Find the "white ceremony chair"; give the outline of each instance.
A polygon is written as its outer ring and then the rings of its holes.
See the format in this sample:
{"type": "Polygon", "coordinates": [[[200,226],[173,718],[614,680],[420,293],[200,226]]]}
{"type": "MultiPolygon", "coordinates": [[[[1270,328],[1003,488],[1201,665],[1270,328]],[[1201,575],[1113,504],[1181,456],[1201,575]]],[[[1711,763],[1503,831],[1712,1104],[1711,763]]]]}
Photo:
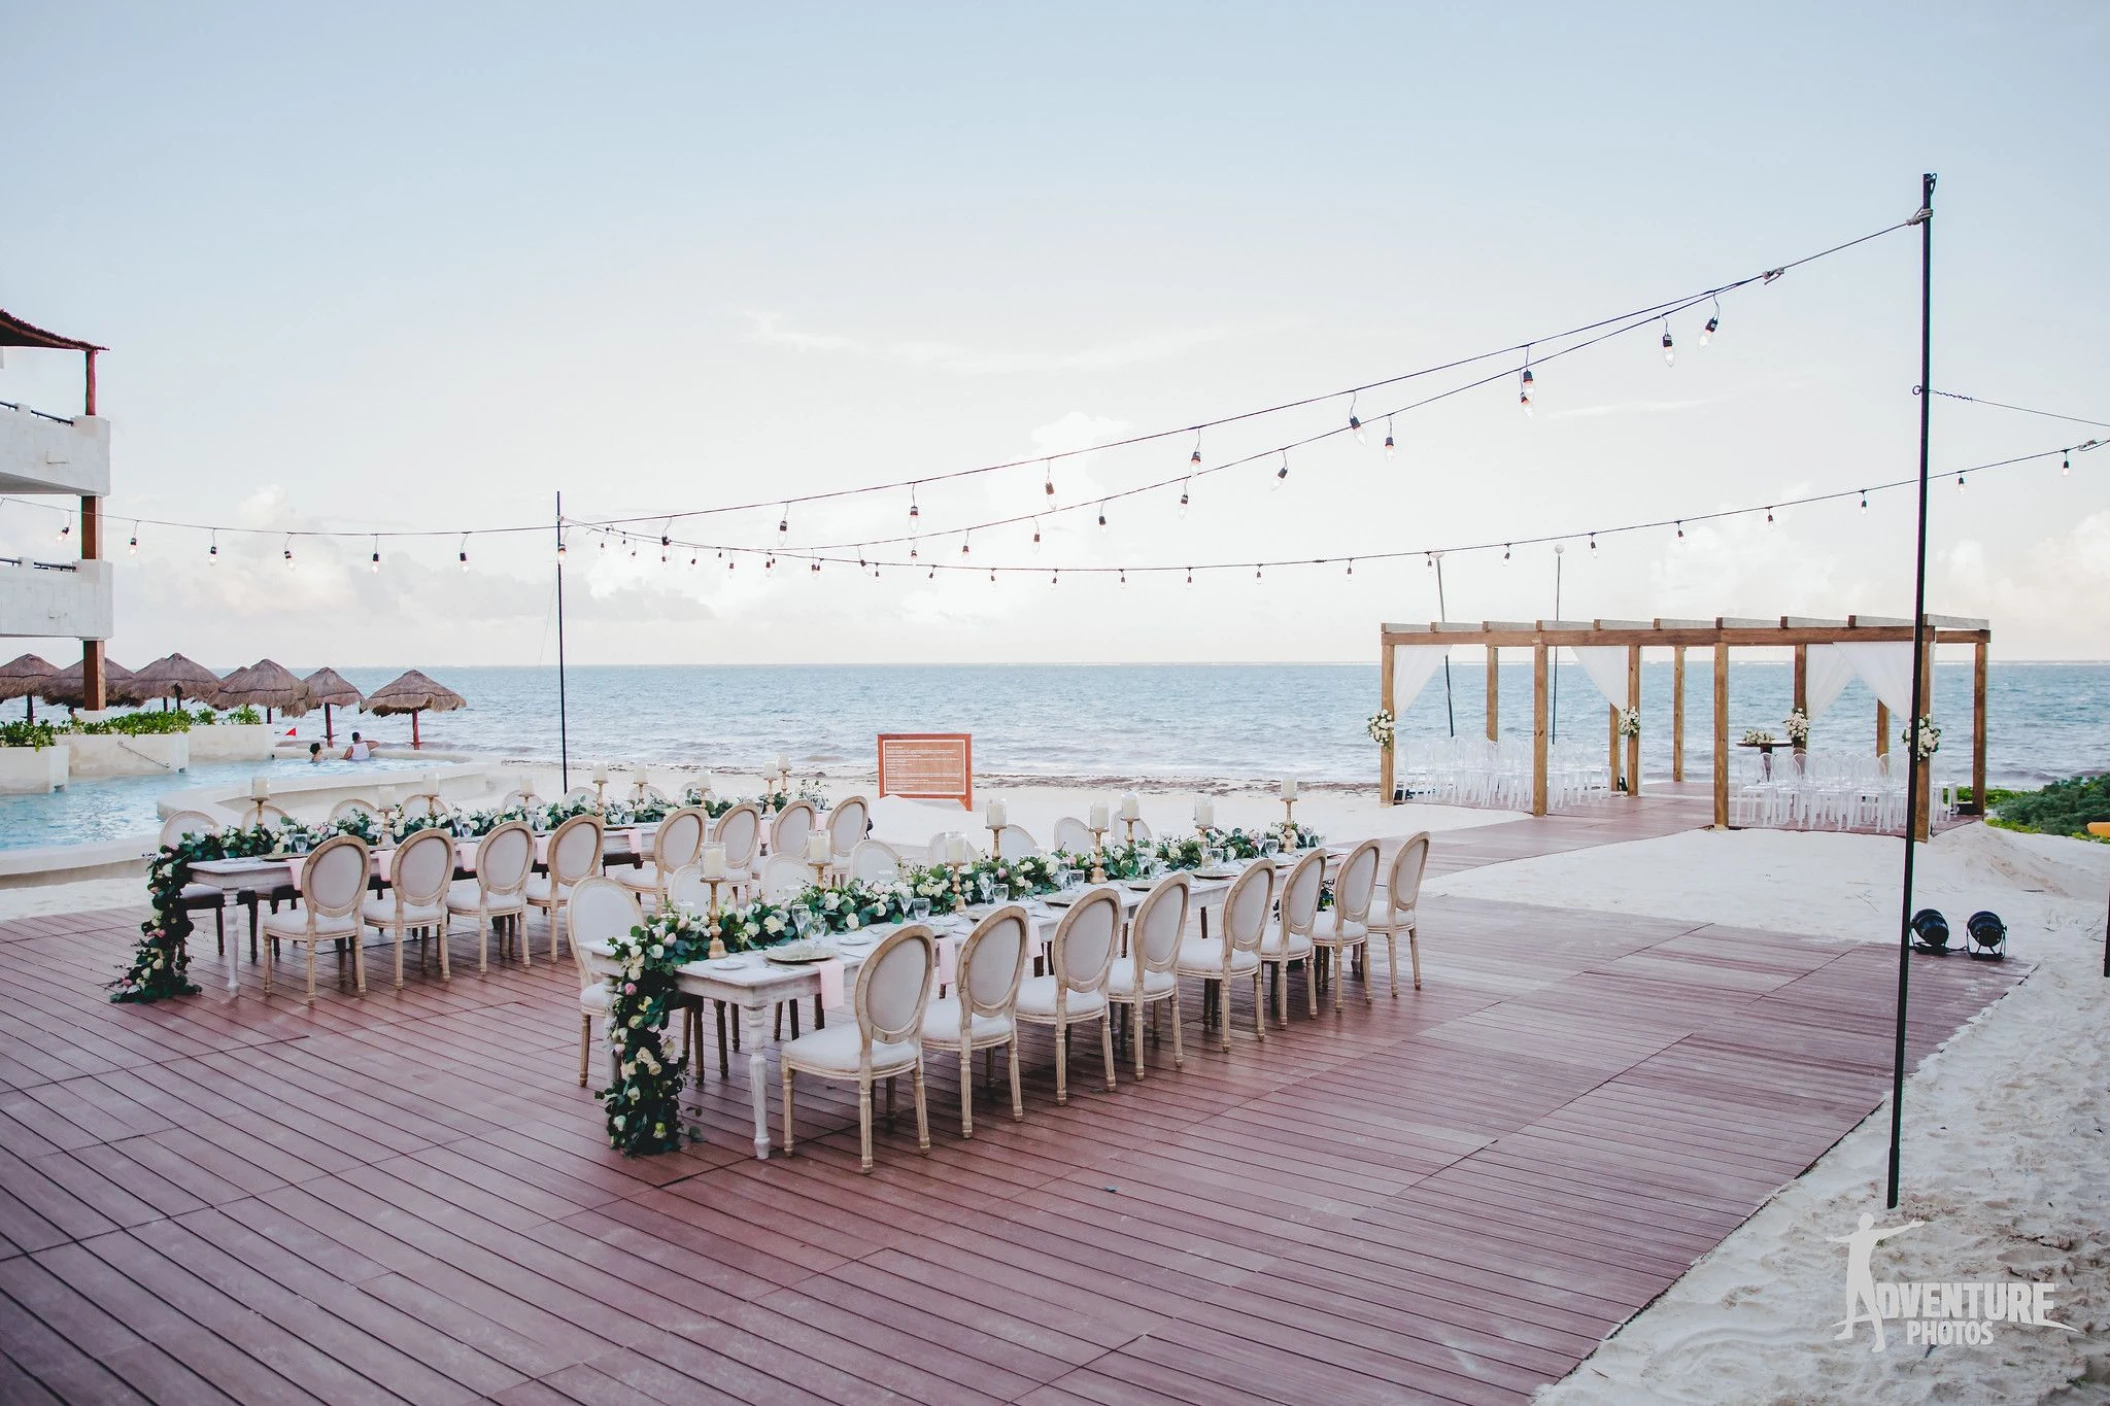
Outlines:
{"type": "Polygon", "coordinates": [[[1146,1077],[1143,1046],[1143,1009],[1150,1007],[1155,1029],[1161,1004],[1171,1003],[1175,1069],[1185,1066],[1180,1027],[1178,976],[1175,970],[1191,900],[1191,876],[1177,871],[1164,877],[1143,899],[1130,923],[1129,952],[1115,960],[1106,986],[1108,1000],[1131,1009],[1130,1032],[1134,1049],[1135,1075],[1139,1081],[1146,1077]]]}
{"type": "Polygon", "coordinates": [[[772,854],[764,862],[759,886],[762,897],[770,903],[784,904],[795,898],[813,883],[813,869],[804,861],[785,854],[772,854]]]}
{"type": "Polygon", "coordinates": [[[727,872],[738,884],[735,893],[744,890],[750,880],[755,877],[754,868],[761,836],[761,814],[758,806],[752,802],[744,802],[729,808],[717,821],[710,840],[725,847],[727,872]]]}
{"type": "MultiPolygon", "coordinates": [[[[1310,935],[1314,948],[1325,954],[1327,977],[1333,987],[1333,1003],[1337,1014],[1342,1006],[1342,988],[1349,972],[1351,955],[1358,952],[1367,953],[1368,921],[1379,865],[1379,844],[1375,839],[1358,843],[1341,862],[1334,881],[1334,904],[1330,913],[1321,913],[1310,935]]],[[[1366,971],[1364,983],[1366,1005],[1374,998],[1366,971]]]]}
{"type": "Polygon", "coordinates": [[[1052,841],[1055,849],[1081,855],[1091,853],[1094,846],[1093,834],[1083,822],[1073,817],[1063,816],[1055,822],[1052,841]]]}
{"type": "Polygon", "coordinates": [[[560,798],[565,805],[583,803],[598,805],[600,797],[595,787],[588,785],[582,785],[571,788],[560,798]]]}
{"type": "Polygon", "coordinates": [[[930,1148],[921,1033],[935,965],[935,948],[930,927],[911,923],[882,940],[858,970],[853,1001],[856,1024],[816,1030],[781,1046],[785,1154],[795,1153],[793,1075],[800,1073],[859,1086],[860,1170],[868,1174],[873,1169],[872,1088],[875,1079],[887,1079],[891,1113],[893,1082],[901,1074],[911,1074],[920,1153],[930,1148]]]}
{"type": "MultiPolygon", "coordinates": [[[[604,829],[600,816],[588,813],[566,819],[548,838],[546,873],[530,876],[524,892],[528,906],[548,911],[552,941],[551,960],[559,956],[561,916],[573,886],[600,873],[604,829]]],[[[524,966],[532,966],[531,943],[524,936],[521,945],[524,966]]]]}
{"type": "Polygon", "coordinates": [[[770,830],[769,849],[770,854],[784,854],[802,858],[807,836],[817,825],[816,810],[810,802],[802,800],[792,800],[773,819],[770,830]]]}
{"type": "MultiPolygon", "coordinates": [[[[479,972],[487,971],[489,936],[494,924],[508,924],[525,948],[526,887],[533,871],[534,837],[526,822],[514,820],[497,826],[478,840],[474,877],[453,882],[445,896],[450,925],[455,915],[475,918],[479,942],[479,972]]],[[[445,945],[442,949],[444,970],[445,945]]]]}
{"type": "Polygon", "coordinates": [[[1259,950],[1263,967],[1274,968],[1273,992],[1277,1017],[1286,1027],[1290,965],[1301,960],[1306,966],[1308,1015],[1317,1016],[1317,981],[1313,937],[1324,874],[1325,851],[1315,848],[1293,867],[1284,882],[1277,916],[1259,950]]]}
{"type": "MultiPolygon", "coordinates": [[[[926,864],[937,865],[945,862],[946,843],[952,835],[965,833],[957,831],[941,831],[933,835],[926,849],[926,864]]],[[[969,836],[969,849],[971,861],[978,861],[985,857],[969,836]]]]}
{"type": "Polygon", "coordinates": [[[1122,839],[1123,844],[1128,842],[1128,837],[1132,832],[1134,843],[1145,844],[1154,842],[1154,832],[1147,822],[1139,819],[1133,822],[1120,822],[1111,834],[1122,839]]]}
{"type": "Polygon", "coordinates": [[[618,881],[638,894],[641,902],[648,896],[657,907],[665,904],[667,878],[675,871],[697,860],[703,846],[708,825],[707,814],[699,807],[685,807],[670,812],[660,823],[653,837],[653,854],[650,860],[616,875],[618,881]]]}
{"type": "Polygon", "coordinates": [[[1007,824],[998,831],[997,842],[1002,858],[1017,859],[1041,855],[1042,849],[1025,828],[1016,824],[1007,824]]]}
{"type": "MultiPolygon", "coordinates": [[[[684,913],[700,926],[706,920],[710,906],[710,886],[703,878],[701,863],[692,863],[677,870],[668,878],[665,904],[684,913]]],[[[683,1007],[687,1031],[684,1050],[698,1050],[705,997],[683,994],[676,995],[675,1001],[683,1007]]],[[[725,1007],[723,1002],[716,1003],[721,1076],[727,1074],[728,1064],[725,1007]]],[[[702,1060],[698,1052],[696,1066],[700,1074],[702,1060]]]]}
{"type": "Polygon", "coordinates": [[[1221,911],[1221,932],[1214,940],[1182,939],[1175,965],[1176,975],[1199,977],[1215,984],[1221,1049],[1229,1051],[1230,985],[1233,979],[1247,979],[1253,983],[1256,1039],[1266,1041],[1266,1021],[1262,985],[1263,970],[1259,952],[1267,931],[1275,884],[1274,866],[1261,861],[1248,866],[1231,884],[1221,911]]]}
{"type": "Polygon", "coordinates": [[[1107,1091],[1116,1088],[1109,1007],[1105,990],[1115,953],[1123,916],[1119,893],[1108,886],[1086,892],[1061,919],[1049,946],[1049,973],[1022,980],[1014,1008],[1018,1022],[1053,1026],[1056,1054],[1056,1103],[1067,1103],[1068,1027],[1095,1019],[1100,1022],[1107,1091]]]}
{"type": "Polygon", "coordinates": [[[504,810],[517,808],[524,809],[532,809],[543,805],[542,801],[530,787],[519,787],[507,792],[501,800],[499,809],[504,810]]]}
{"type": "Polygon", "coordinates": [[[300,886],[302,900],[300,908],[267,914],[260,927],[265,938],[263,988],[267,997],[272,993],[277,942],[301,943],[307,947],[307,1004],[314,1003],[316,948],[322,942],[340,942],[340,982],[345,950],[348,946],[358,991],[366,992],[360,911],[371,870],[371,858],[366,844],[354,836],[336,836],[314,849],[303,863],[300,886]]]}
{"type": "Polygon", "coordinates": [[[869,802],[860,795],[846,798],[831,811],[827,820],[832,856],[838,863],[847,858],[866,837],[869,826],[869,802]]]}
{"type": "Polygon", "coordinates": [[[1370,937],[1384,937],[1387,946],[1391,994],[1397,999],[1397,947],[1401,934],[1405,934],[1411,948],[1413,989],[1421,989],[1416,906],[1429,852],[1430,834],[1419,832],[1405,840],[1394,856],[1389,873],[1385,906],[1381,918],[1372,918],[1366,923],[1370,937]]]}
{"type": "Polygon", "coordinates": [[[611,879],[591,875],[574,886],[567,901],[571,927],[572,949],[582,982],[580,995],[581,1029],[579,1084],[583,1088],[588,1081],[593,1020],[608,1015],[611,997],[608,978],[594,972],[585,948],[589,943],[610,941],[642,924],[643,916],[635,895],[611,879]]]}
{"type": "Polygon", "coordinates": [[[455,864],[454,839],[449,831],[427,828],[412,833],[396,848],[390,862],[389,893],[368,897],[362,904],[363,922],[394,938],[395,956],[394,986],[401,988],[405,933],[415,930],[422,938],[438,931],[442,979],[451,979],[444,934],[449,922],[448,900],[455,864]]]}
{"type": "Polygon", "coordinates": [[[327,822],[333,824],[341,819],[352,816],[364,816],[371,819],[379,815],[380,809],[376,803],[360,798],[353,797],[339,801],[328,813],[327,822]]]}
{"type": "MultiPolygon", "coordinates": [[[[219,952],[225,952],[225,934],[224,919],[228,892],[214,884],[197,882],[184,885],[179,896],[179,907],[188,912],[211,910],[215,915],[219,952]]],[[[163,848],[172,847],[188,836],[203,836],[217,833],[220,827],[212,817],[201,811],[185,810],[171,814],[161,828],[158,844],[163,848]]]]}
{"type": "Polygon", "coordinates": [[[867,839],[859,842],[850,853],[847,866],[851,878],[870,884],[892,884],[900,879],[901,865],[899,855],[890,845],[875,839],[867,839]]]}
{"type": "Polygon", "coordinates": [[[985,1069],[997,1046],[1007,1046],[1013,1120],[1023,1120],[1015,1004],[1027,963],[1030,921],[1023,906],[1004,905],[982,919],[966,939],[959,955],[954,995],[930,1001],[921,1026],[925,1050],[956,1051],[960,1060],[961,1130],[963,1138],[972,1138],[973,1052],[985,1050],[985,1069]]]}

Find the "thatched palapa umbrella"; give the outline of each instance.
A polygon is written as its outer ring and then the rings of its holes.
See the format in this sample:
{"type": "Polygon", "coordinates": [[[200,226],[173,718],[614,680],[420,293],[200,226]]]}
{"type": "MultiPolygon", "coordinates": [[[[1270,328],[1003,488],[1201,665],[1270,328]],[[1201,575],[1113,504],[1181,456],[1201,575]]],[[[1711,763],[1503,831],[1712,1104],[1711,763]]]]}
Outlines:
{"type": "Polygon", "coordinates": [[[332,669],[325,667],[307,676],[304,682],[309,689],[313,703],[322,705],[325,717],[326,745],[334,745],[332,706],[356,707],[364,703],[364,698],[357,688],[332,669]]]}
{"type": "Polygon", "coordinates": [[[24,698],[27,719],[34,721],[34,703],[44,684],[59,671],[39,656],[25,654],[0,667],[0,699],[24,698]]]}
{"type": "Polygon", "coordinates": [[[304,716],[313,702],[307,685],[285,668],[269,658],[228,675],[220,683],[218,689],[219,704],[224,708],[247,706],[263,707],[266,711],[266,722],[272,721],[273,711],[291,717],[304,716]]]}
{"type": "MultiPolygon", "coordinates": [[[[72,708],[85,707],[84,660],[57,671],[36,687],[36,695],[52,703],[72,708]]],[[[106,703],[137,703],[141,701],[131,690],[132,671],[106,658],[103,663],[106,703]]]]}
{"type": "Polygon", "coordinates": [[[418,727],[418,714],[423,710],[452,711],[466,707],[464,698],[415,670],[411,670],[368,695],[361,709],[379,715],[410,713],[412,720],[414,749],[421,746],[418,727]]]}
{"type": "Polygon", "coordinates": [[[130,685],[132,691],[142,701],[158,697],[163,699],[165,710],[172,696],[178,708],[186,696],[196,701],[211,703],[216,700],[221,680],[217,675],[178,652],[143,667],[133,674],[130,685]]]}

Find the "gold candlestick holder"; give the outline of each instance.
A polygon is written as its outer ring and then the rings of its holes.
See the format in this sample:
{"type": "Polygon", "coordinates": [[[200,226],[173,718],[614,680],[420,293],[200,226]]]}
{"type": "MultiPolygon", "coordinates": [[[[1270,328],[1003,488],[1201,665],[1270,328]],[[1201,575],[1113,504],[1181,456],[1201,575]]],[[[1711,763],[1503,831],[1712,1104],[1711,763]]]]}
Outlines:
{"type": "Polygon", "coordinates": [[[596,795],[595,808],[596,812],[605,813],[605,795],[606,783],[605,779],[598,779],[594,782],[596,795]]]}
{"type": "Polygon", "coordinates": [[[808,861],[808,867],[812,869],[814,877],[814,887],[819,888],[826,888],[826,874],[833,861],[814,862],[808,861]]]}
{"type": "Polygon", "coordinates": [[[1135,843],[1134,835],[1135,827],[1138,822],[1136,818],[1123,817],[1122,822],[1124,829],[1124,841],[1127,845],[1132,847],[1135,843]]]}
{"type": "Polygon", "coordinates": [[[1292,798],[1284,798],[1285,818],[1281,826],[1286,844],[1293,848],[1296,835],[1296,825],[1294,819],[1294,808],[1296,801],[1292,798]]]}
{"type": "Polygon", "coordinates": [[[992,858],[1000,860],[1002,856],[1001,849],[1001,841],[1002,827],[994,826],[988,826],[992,837],[991,854],[992,858]]]}
{"type": "Polygon", "coordinates": [[[725,880],[705,879],[710,892],[707,920],[707,930],[711,940],[706,954],[710,960],[722,959],[728,954],[722,939],[720,920],[721,911],[718,893],[720,885],[725,880]]]}
{"type": "Polygon", "coordinates": [[[1104,863],[1104,836],[1109,832],[1104,828],[1093,828],[1091,832],[1094,838],[1093,865],[1090,876],[1090,882],[1094,884],[1104,884],[1107,879],[1104,863]]]}
{"type": "Polygon", "coordinates": [[[954,912],[963,911],[966,905],[963,887],[963,874],[968,865],[948,860],[946,866],[951,874],[951,886],[954,902],[954,912]]]}

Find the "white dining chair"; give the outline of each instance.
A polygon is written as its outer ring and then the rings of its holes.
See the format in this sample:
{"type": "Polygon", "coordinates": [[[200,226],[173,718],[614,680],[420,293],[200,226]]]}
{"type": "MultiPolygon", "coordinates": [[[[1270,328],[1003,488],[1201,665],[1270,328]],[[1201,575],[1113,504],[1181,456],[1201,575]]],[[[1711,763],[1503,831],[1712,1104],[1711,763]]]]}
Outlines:
{"type": "Polygon", "coordinates": [[[727,870],[742,891],[756,875],[754,869],[761,836],[761,812],[754,802],[743,802],[730,808],[719,817],[710,837],[710,842],[722,845],[726,854],[727,870]]]}
{"type": "Polygon", "coordinates": [[[1023,979],[1015,1002],[1016,1018],[1019,1022],[1052,1026],[1056,1051],[1056,1103],[1067,1103],[1068,1027],[1095,1019],[1100,1022],[1107,1091],[1115,1089],[1116,1081],[1106,984],[1115,953],[1123,915],[1119,893],[1104,885],[1084,893],[1060,921],[1049,945],[1049,973],[1023,979]]]}
{"type": "Polygon", "coordinates": [[[829,814],[827,820],[832,856],[838,862],[845,860],[859,844],[865,841],[869,827],[869,803],[863,795],[848,797],[837,804],[829,814]]]}
{"type": "Polygon", "coordinates": [[[1183,939],[1175,963],[1176,975],[1198,977],[1211,984],[1219,1004],[1217,1013],[1221,1049],[1229,1051],[1230,985],[1234,979],[1249,980],[1253,985],[1256,1038],[1263,1043],[1266,1038],[1265,1002],[1263,995],[1260,947],[1267,933],[1275,885],[1273,865],[1255,861],[1233,881],[1220,912],[1221,930],[1214,939],[1183,939]]]}
{"type": "Polygon", "coordinates": [[[268,998],[273,988],[276,946],[278,941],[306,945],[307,1003],[313,1005],[316,988],[316,947],[323,942],[340,943],[340,981],[347,948],[359,993],[366,991],[360,911],[372,867],[368,847],[355,836],[341,835],[324,842],[308,855],[301,869],[301,905],[293,910],[269,913],[260,927],[268,941],[264,944],[263,990],[268,998]]]}
{"type": "Polygon", "coordinates": [[[1057,819],[1054,826],[1052,842],[1055,849],[1081,855],[1091,853],[1094,847],[1094,836],[1084,822],[1073,817],[1065,816],[1057,819]]]}
{"type": "Polygon", "coordinates": [[[541,800],[531,788],[519,787],[508,791],[501,799],[499,809],[504,810],[537,808],[543,804],[541,800]]]}
{"type": "Polygon", "coordinates": [[[860,1171],[868,1173],[873,1169],[872,1090],[875,1080],[887,1079],[891,1112],[893,1081],[902,1074],[911,1075],[920,1153],[929,1153],[930,1146],[921,1035],[935,964],[935,948],[930,927],[912,923],[883,938],[858,970],[853,1001],[855,1023],[817,1030],[785,1043],[780,1049],[785,1154],[795,1153],[794,1073],[841,1082],[855,1082],[859,1089],[860,1171]]]}
{"type": "Polygon", "coordinates": [[[1143,1045],[1143,1009],[1149,1006],[1155,1027],[1163,1003],[1172,1004],[1172,1040],[1176,1070],[1185,1066],[1181,1040],[1178,977],[1175,969],[1191,902],[1192,878],[1184,871],[1168,874],[1146,895],[1130,921],[1128,952],[1117,957],[1110,971],[1106,990],[1109,1001],[1129,1009],[1136,1079],[1146,1078],[1143,1045]]]}
{"type": "Polygon", "coordinates": [[[764,861],[759,887],[762,897],[770,903],[785,904],[797,897],[813,884],[813,868],[800,859],[787,854],[772,854],[764,861]]]}
{"type": "Polygon", "coordinates": [[[599,805],[600,794],[594,786],[582,785],[570,788],[561,798],[562,803],[566,805],[586,804],[599,805]]]}
{"type": "Polygon", "coordinates": [[[1286,1027],[1290,965],[1302,961],[1306,968],[1308,1014],[1316,1017],[1317,1005],[1313,932],[1316,922],[1324,875],[1325,851],[1314,848],[1295,864],[1284,881],[1277,916],[1261,946],[1259,954],[1264,968],[1272,968],[1274,999],[1277,1017],[1286,1027]]]}
{"type": "Polygon", "coordinates": [[[474,877],[453,881],[445,895],[450,925],[454,916],[472,917],[476,922],[479,945],[479,972],[488,971],[489,936],[494,926],[509,927],[525,948],[526,887],[533,871],[534,837],[526,822],[516,820],[498,825],[479,839],[476,851],[474,877]]]}
{"type": "Polygon", "coordinates": [[[378,816],[381,808],[374,802],[362,798],[350,797],[339,801],[332,807],[327,816],[327,823],[333,824],[340,820],[348,817],[361,816],[372,818],[378,816]]]}
{"type": "MultiPolygon", "coordinates": [[[[412,833],[396,849],[389,860],[389,891],[363,900],[361,911],[364,924],[394,938],[395,959],[394,986],[400,988],[403,982],[403,949],[406,933],[416,931],[422,939],[435,931],[444,934],[449,918],[447,900],[453,876],[455,854],[453,836],[446,831],[429,827],[412,833]]],[[[446,943],[442,935],[440,950],[442,979],[451,979],[446,943]]]]}
{"type": "Polygon", "coordinates": [[[586,949],[589,944],[607,941],[627,933],[644,921],[638,900],[629,889],[604,876],[589,876],[572,887],[567,898],[573,953],[582,983],[580,995],[581,1031],[579,1083],[582,1088],[588,1081],[593,1020],[606,1017],[612,1004],[609,980],[593,970],[586,949]]]}
{"type": "MultiPolygon", "coordinates": [[[[228,892],[214,884],[194,882],[185,885],[178,896],[179,907],[188,912],[213,911],[215,915],[218,951],[225,952],[225,914],[228,892]]],[[[161,848],[172,847],[187,837],[200,837],[217,833],[221,826],[209,815],[199,810],[182,810],[171,814],[162,824],[158,843],[161,848]]]]}
{"type": "Polygon", "coordinates": [[[859,842],[850,853],[847,865],[848,872],[853,879],[870,884],[883,885],[897,882],[901,874],[901,862],[898,854],[890,844],[874,839],[867,839],[859,842]]]}
{"type": "MultiPolygon", "coordinates": [[[[701,863],[690,863],[668,877],[666,905],[686,915],[699,926],[707,920],[711,902],[710,886],[704,878],[701,863]]],[[[705,998],[684,993],[674,998],[683,1010],[686,1030],[684,1051],[696,1051],[696,1069],[701,1072],[700,1053],[701,1023],[705,998]]],[[[723,1002],[716,1002],[717,1033],[722,1077],[728,1068],[726,1009],[723,1002]]]]}
{"type": "Polygon", "coordinates": [[[972,1138],[973,1052],[983,1049],[986,1063],[999,1045],[1007,1048],[1013,1120],[1023,1120],[1015,1004],[1027,963],[1031,919],[1021,905],[1003,905],[983,918],[964,941],[958,958],[954,994],[930,1001],[921,1026],[925,1050],[956,1051],[960,1060],[961,1130],[963,1138],[972,1138]]]}
{"type": "MultiPolygon", "coordinates": [[[[942,831],[934,834],[926,847],[926,865],[936,865],[946,862],[947,845],[951,837],[965,832],[953,831],[942,831]]],[[[973,842],[970,836],[968,848],[971,859],[978,862],[984,857],[983,852],[973,842]]]]}
{"type": "MultiPolygon", "coordinates": [[[[524,892],[528,906],[545,910],[549,915],[552,961],[559,955],[561,918],[573,886],[600,873],[604,830],[600,816],[588,813],[566,819],[548,838],[546,873],[530,876],[524,892]]],[[[532,966],[531,944],[523,934],[521,945],[524,966],[532,966]]]]}
{"type": "Polygon", "coordinates": [[[1397,948],[1401,934],[1406,936],[1410,946],[1413,987],[1418,991],[1422,986],[1419,960],[1417,905],[1430,847],[1429,832],[1419,832],[1406,839],[1395,854],[1390,867],[1384,909],[1367,922],[1370,937],[1384,937],[1387,946],[1391,994],[1397,999],[1397,948]]]}
{"type": "Polygon", "coordinates": [[[615,876],[619,882],[639,895],[641,902],[649,897],[656,906],[664,905],[666,896],[666,879],[675,871],[697,860],[703,846],[708,825],[707,813],[700,807],[684,807],[671,812],[663,818],[653,836],[652,858],[615,876]]]}
{"type": "MultiPolygon", "coordinates": [[[[1334,903],[1330,912],[1320,912],[1310,934],[1314,949],[1323,955],[1327,979],[1331,982],[1334,1008],[1338,1014],[1342,1006],[1342,989],[1350,968],[1350,957],[1357,952],[1367,953],[1368,921],[1379,865],[1379,844],[1373,839],[1360,842],[1342,859],[1333,882],[1334,903]]],[[[1364,982],[1366,1005],[1373,999],[1367,971],[1364,982]]]]}
{"type": "Polygon", "coordinates": [[[770,824],[769,853],[803,857],[807,835],[815,828],[817,821],[815,808],[809,801],[794,800],[787,803],[770,824]]]}
{"type": "Polygon", "coordinates": [[[1018,824],[1008,824],[1000,828],[995,838],[1001,856],[1006,859],[1019,859],[1041,855],[1042,850],[1028,830],[1018,824]]]}

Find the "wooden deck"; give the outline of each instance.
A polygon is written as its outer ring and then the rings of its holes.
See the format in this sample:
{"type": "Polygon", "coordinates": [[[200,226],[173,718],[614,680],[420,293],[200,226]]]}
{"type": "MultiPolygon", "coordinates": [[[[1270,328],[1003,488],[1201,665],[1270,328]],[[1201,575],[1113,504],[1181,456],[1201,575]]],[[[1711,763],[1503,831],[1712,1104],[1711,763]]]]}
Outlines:
{"type": "MultiPolygon", "coordinates": [[[[799,1156],[753,1160],[744,1079],[708,1075],[699,1097],[706,1140],[680,1155],[628,1162],[606,1149],[598,1103],[576,1085],[576,974],[569,961],[475,976],[473,942],[458,939],[455,982],[264,1002],[254,984],[151,1007],[108,1006],[100,985],[120,967],[137,914],[113,912],[0,924],[0,1288],[0,1400],[988,1402],[1513,1402],[1561,1375],[1877,1105],[1887,1088],[1894,953],[1886,947],[1477,901],[1426,902],[1426,989],[1306,1019],[1299,977],[1290,1028],[1257,1046],[1241,1003],[1228,1056],[1205,1044],[1190,991],[1185,1072],[1154,1047],[1147,1081],[1100,1090],[1095,1053],[1076,1057],[1068,1108],[1053,1105],[1048,1038],[1029,1034],[1026,1122],[983,1104],[971,1143],[959,1139],[955,1080],[934,1068],[931,1156],[915,1154],[911,1119],[880,1139],[876,1174],[857,1175],[854,1098],[802,1082],[799,1156]]],[[[1686,827],[1688,802],[1671,799],[1440,835],[1435,860],[1446,869],[1686,827]]],[[[1922,1054],[2021,975],[2020,965],[1921,959],[1914,973],[1913,1050],[1922,1054]]]]}

